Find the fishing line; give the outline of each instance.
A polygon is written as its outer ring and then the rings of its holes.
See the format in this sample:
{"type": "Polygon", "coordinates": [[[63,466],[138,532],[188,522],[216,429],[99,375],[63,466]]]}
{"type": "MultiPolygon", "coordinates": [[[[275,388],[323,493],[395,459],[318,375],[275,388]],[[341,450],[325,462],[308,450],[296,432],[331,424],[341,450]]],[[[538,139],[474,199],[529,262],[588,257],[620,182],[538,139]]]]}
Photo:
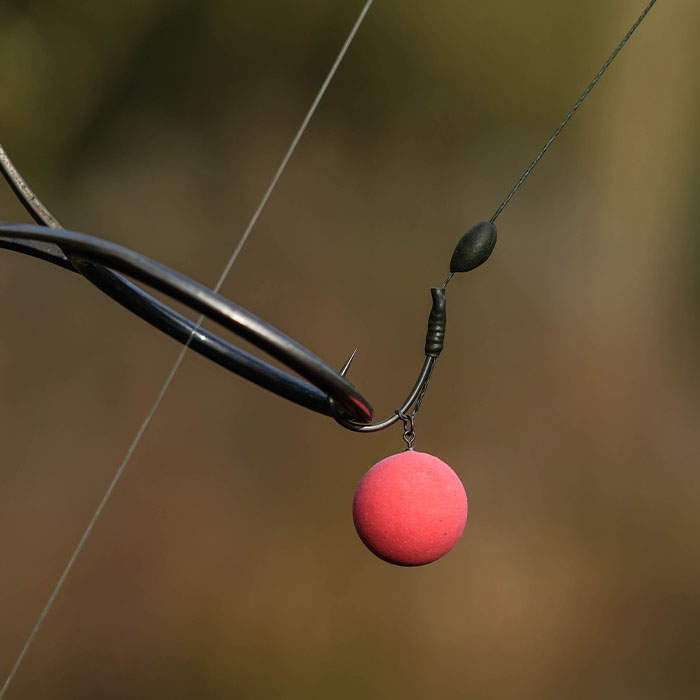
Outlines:
{"type": "Polygon", "coordinates": [[[530,164],[513,188],[491,217],[490,222],[493,224],[535,168],[543,156],[559,135],[599,81],[654,5],[656,0],[651,1],[634,23],[615,49],[556,129],[552,135],[530,164]]]}
{"type": "MultiPolygon", "coordinates": [[[[180,367],[193,339],[206,317],[202,314],[198,319],[195,326],[170,370],[156,398],[139,428],[122,461],[57,583],[0,691],[0,700],[2,700],[26,656],[97,522],[170,386],[172,381],[180,367]]],[[[251,219],[228,261],[214,288],[215,294],[220,290],[267,203],[304,133],[328,87],[347,52],[374,0],[367,0],[353,26],[301,124],[251,219]]],[[[46,225],[55,228],[59,228],[59,223],[46,211],[46,225]]],[[[27,187],[28,191],[38,204],[38,201],[27,187]]]]}
{"type": "MultiPolygon", "coordinates": [[[[652,8],[658,0],[652,0],[637,19],[595,76],[566,115],[545,144],[535,157],[506,197],[490,218],[490,223],[494,223],[530,175],[541,159],[557,138],[610,66],[652,8]]],[[[444,289],[454,276],[454,272],[451,272],[441,287],[444,289]]]]}

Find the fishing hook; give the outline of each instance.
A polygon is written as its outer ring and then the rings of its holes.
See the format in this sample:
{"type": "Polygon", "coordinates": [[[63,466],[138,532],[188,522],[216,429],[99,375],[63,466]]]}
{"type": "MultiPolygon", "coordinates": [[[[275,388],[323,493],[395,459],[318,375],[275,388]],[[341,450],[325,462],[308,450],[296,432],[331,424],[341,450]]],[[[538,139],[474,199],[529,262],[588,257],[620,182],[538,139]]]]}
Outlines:
{"type": "Polygon", "coordinates": [[[64,229],[31,190],[0,145],[0,170],[23,205],[38,225],[0,223],[0,247],[32,256],[80,274],[114,300],[166,334],[233,372],[278,395],[316,412],[332,416],[342,427],[358,432],[372,432],[390,427],[415,404],[414,416],[426,389],[436,361],[443,347],[446,320],[445,287],[454,273],[472,269],[486,260],[496,242],[496,227],[490,222],[481,222],[468,231],[457,245],[450,264],[450,275],[443,286],[431,290],[433,302],[428,323],[424,362],[411,392],[396,413],[381,421],[373,422],[374,412],[369,402],[345,377],[355,352],[339,373],[304,347],[261,319],[204,286],[157,262],[124,247],[98,238],[64,229]],[[308,381],[303,381],[245,352],[173,310],[125,278],[123,274],[154,288],[214,321],[266,352],[308,381]]]}

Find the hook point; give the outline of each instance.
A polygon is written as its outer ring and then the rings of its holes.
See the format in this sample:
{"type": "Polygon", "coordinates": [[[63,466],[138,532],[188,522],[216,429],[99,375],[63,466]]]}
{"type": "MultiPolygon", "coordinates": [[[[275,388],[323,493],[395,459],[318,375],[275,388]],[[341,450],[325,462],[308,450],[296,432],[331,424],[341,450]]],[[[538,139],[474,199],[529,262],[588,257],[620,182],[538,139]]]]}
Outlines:
{"type": "Polygon", "coordinates": [[[340,371],[339,374],[344,377],[347,373],[354,358],[357,352],[357,348],[356,347],[340,371]]]}

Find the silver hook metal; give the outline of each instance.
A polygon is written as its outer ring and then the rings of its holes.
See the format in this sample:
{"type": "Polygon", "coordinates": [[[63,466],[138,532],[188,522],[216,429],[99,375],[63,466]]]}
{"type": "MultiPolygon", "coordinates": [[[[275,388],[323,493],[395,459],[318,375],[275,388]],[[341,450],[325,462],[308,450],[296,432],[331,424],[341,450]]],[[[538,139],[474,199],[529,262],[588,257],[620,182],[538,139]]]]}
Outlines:
{"type": "MultiPolygon", "coordinates": [[[[333,399],[329,399],[329,405],[331,416],[344,428],[357,432],[374,432],[386,429],[401,419],[401,415],[406,415],[417,401],[426,387],[437,359],[437,356],[426,356],[415,384],[411,391],[399,409],[395,410],[392,415],[383,420],[370,423],[359,423],[348,418],[343,412],[340,406],[333,399]]],[[[356,350],[346,363],[340,373],[345,376],[354,357],[356,350]]]]}
{"type": "MultiPolygon", "coordinates": [[[[415,404],[414,409],[411,413],[411,419],[414,418],[424,395],[438,357],[443,348],[446,323],[446,311],[445,284],[442,288],[431,288],[432,306],[428,321],[425,345],[425,358],[417,379],[411,391],[400,407],[384,420],[369,423],[352,420],[333,399],[329,399],[329,407],[331,415],[340,425],[347,429],[357,432],[375,432],[388,428],[399,420],[403,420],[415,404]]],[[[357,350],[355,350],[345,364],[340,373],[344,377],[348,371],[357,350]]]]}

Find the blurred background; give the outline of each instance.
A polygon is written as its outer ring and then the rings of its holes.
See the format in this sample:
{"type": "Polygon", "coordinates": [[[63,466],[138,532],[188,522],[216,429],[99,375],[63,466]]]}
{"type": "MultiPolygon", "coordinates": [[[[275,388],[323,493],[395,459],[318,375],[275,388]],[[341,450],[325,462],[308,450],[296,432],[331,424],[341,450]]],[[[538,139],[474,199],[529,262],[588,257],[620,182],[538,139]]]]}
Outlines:
{"type": "MultiPolygon", "coordinates": [[[[469,520],[461,543],[440,562],[416,570],[391,567],[368,553],[355,535],[350,514],[353,487],[372,463],[403,448],[399,429],[362,437],[259,389],[190,352],[6,697],[33,698],[691,698],[700,694],[700,367],[700,72],[700,5],[693,0],[668,0],[659,4],[499,220],[499,243],[489,263],[449,285],[447,343],[417,422],[417,449],[437,454],[458,472],[469,494],[469,520]]],[[[492,213],[645,5],[642,1],[376,1],[222,292],[337,366],[358,346],[350,377],[384,417],[404,398],[420,367],[430,287],[443,282],[454,244],[468,227],[492,213]]],[[[211,286],[216,282],[363,3],[182,0],[94,3],[71,0],[0,1],[0,140],[32,188],[65,226],[126,245],[211,286]]],[[[0,252],[0,437],[0,686],[181,348],[74,275],[8,251],[0,252]]],[[[29,221],[5,185],[0,190],[0,219],[29,221]]]]}

